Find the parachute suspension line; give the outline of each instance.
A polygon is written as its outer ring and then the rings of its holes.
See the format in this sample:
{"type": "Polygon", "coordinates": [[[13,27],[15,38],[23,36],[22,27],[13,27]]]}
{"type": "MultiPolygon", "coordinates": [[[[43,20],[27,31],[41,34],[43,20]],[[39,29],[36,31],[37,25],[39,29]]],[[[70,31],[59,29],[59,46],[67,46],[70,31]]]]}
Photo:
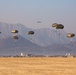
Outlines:
{"type": "Polygon", "coordinates": [[[61,31],[57,30],[57,36],[60,41],[60,32],[61,31]]]}
{"type": "Polygon", "coordinates": [[[71,40],[71,44],[73,42],[73,38],[71,38],[70,42],[71,40]]]}
{"type": "Polygon", "coordinates": [[[33,37],[32,36],[34,35],[29,35],[29,39],[32,43],[33,37]]]}
{"type": "Polygon", "coordinates": [[[71,38],[70,42],[71,40],[71,46],[73,46],[73,38],[75,37],[71,38]]]}
{"type": "Polygon", "coordinates": [[[71,46],[73,46],[73,39],[71,37],[71,46]]]}

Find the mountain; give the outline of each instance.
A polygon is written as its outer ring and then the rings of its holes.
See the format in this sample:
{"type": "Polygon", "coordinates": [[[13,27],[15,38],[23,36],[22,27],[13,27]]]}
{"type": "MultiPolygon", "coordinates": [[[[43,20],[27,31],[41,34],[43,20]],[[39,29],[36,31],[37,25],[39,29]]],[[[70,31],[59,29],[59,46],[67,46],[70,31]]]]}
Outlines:
{"type": "Polygon", "coordinates": [[[4,23],[0,22],[0,33],[1,31],[0,36],[0,55],[19,55],[21,53],[28,54],[47,55],[65,55],[67,53],[71,53],[72,55],[76,55],[76,49],[75,51],[76,47],[76,40],[75,42],[76,38],[75,37],[71,38],[68,38],[66,37],[67,33],[63,30],[58,30],[47,28],[36,29],[32,29],[28,28],[21,24],[20,23],[16,24],[12,24],[4,23]],[[36,33],[33,35],[28,35],[29,30],[30,31],[34,31],[36,33]],[[11,33],[12,30],[17,30],[20,32],[16,34],[11,33]],[[17,40],[13,39],[13,36],[18,36],[19,39],[17,40]]]}
{"type": "Polygon", "coordinates": [[[10,37],[5,39],[3,39],[1,40],[0,38],[0,55],[19,55],[20,53],[29,54],[39,54],[43,53],[42,48],[39,46],[33,43],[19,35],[18,34],[19,39],[18,40],[14,40],[14,39],[10,37]]]}
{"type": "Polygon", "coordinates": [[[73,55],[76,55],[76,42],[74,42],[66,44],[54,44],[46,47],[42,47],[38,45],[31,42],[23,37],[19,35],[18,34],[19,39],[17,40],[15,40],[11,37],[6,38],[4,39],[0,39],[0,55],[20,55],[20,53],[27,54],[41,55],[66,55],[66,53],[69,53],[73,55]]]}
{"type": "Polygon", "coordinates": [[[2,36],[0,38],[2,39],[8,37],[12,37],[13,36],[16,34],[12,34],[11,31],[11,30],[15,30],[14,29],[19,31],[19,33],[17,34],[16,35],[21,35],[21,36],[30,41],[33,43],[37,44],[37,45],[45,47],[46,46],[48,46],[54,44],[64,44],[70,42],[70,41],[71,40],[66,37],[67,33],[63,30],[58,30],[47,28],[36,29],[32,29],[28,28],[21,24],[20,23],[16,24],[12,24],[4,23],[0,22],[0,28],[1,32],[0,36],[2,36]],[[36,33],[33,35],[28,35],[29,30],[30,31],[34,31],[36,33]]]}
{"type": "Polygon", "coordinates": [[[33,41],[33,42],[44,47],[47,46],[54,44],[64,44],[69,42],[70,41],[66,36],[66,32],[63,30],[55,30],[48,28],[41,28],[43,29],[39,29],[35,30],[35,34],[36,33],[33,38],[34,38],[33,41]],[[34,41],[34,40],[35,40],[36,41],[34,41]]]}

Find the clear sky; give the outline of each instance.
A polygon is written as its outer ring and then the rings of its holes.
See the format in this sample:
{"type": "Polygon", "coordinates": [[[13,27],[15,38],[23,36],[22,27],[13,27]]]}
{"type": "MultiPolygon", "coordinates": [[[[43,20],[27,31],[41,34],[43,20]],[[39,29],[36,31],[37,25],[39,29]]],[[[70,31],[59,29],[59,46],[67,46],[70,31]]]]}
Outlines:
{"type": "Polygon", "coordinates": [[[68,32],[72,32],[76,33],[76,0],[0,0],[0,22],[11,23],[16,24],[14,23],[19,23],[24,24],[26,27],[35,28],[33,29],[38,28],[50,28],[52,29],[51,25],[54,23],[64,24],[63,25],[65,26],[64,30],[68,32]],[[41,21],[41,23],[37,23],[37,21],[41,21]]]}

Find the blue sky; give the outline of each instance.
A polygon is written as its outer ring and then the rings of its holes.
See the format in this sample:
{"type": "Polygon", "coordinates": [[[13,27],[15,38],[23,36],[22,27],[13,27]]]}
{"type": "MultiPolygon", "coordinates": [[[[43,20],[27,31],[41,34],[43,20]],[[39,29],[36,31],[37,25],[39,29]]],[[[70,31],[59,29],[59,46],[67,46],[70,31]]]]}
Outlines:
{"type": "Polygon", "coordinates": [[[0,0],[0,22],[11,23],[15,24],[16,23],[20,23],[25,25],[27,27],[36,29],[34,28],[50,28],[52,29],[51,25],[54,23],[64,24],[63,25],[65,26],[64,30],[69,33],[70,32],[76,33],[76,0],[0,0]],[[37,21],[41,21],[41,23],[37,23],[37,21]]]}

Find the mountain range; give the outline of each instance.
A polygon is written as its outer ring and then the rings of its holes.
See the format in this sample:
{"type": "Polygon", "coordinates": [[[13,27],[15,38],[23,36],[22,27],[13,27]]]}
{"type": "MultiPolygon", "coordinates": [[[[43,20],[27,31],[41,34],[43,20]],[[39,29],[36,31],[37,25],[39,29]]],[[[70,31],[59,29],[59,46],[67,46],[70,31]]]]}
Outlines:
{"type": "Polygon", "coordinates": [[[25,27],[26,26],[19,23],[17,24],[12,24],[4,23],[0,22],[0,33],[1,31],[0,36],[0,55],[19,55],[20,53],[29,54],[49,55],[65,55],[66,53],[70,53],[74,55],[76,55],[76,49],[75,51],[76,47],[76,40],[75,42],[76,38],[75,37],[71,38],[68,38],[66,37],[67,33],[63,30],[57,30],[49,28],[33,29],[32,29],[25,27]],[[11,33],[12,30],[17,30],[20,31],[16,34],[11,33]],[[29,30],[30,31],[34,31],[34,34],[32,35],[28,35],[29,30]],[[18,36],[19,39],[15,40],[14,38],[13,40],[13,36],[18,36]],[[72,43],[71,41],[72,39],[72,43]]]}

